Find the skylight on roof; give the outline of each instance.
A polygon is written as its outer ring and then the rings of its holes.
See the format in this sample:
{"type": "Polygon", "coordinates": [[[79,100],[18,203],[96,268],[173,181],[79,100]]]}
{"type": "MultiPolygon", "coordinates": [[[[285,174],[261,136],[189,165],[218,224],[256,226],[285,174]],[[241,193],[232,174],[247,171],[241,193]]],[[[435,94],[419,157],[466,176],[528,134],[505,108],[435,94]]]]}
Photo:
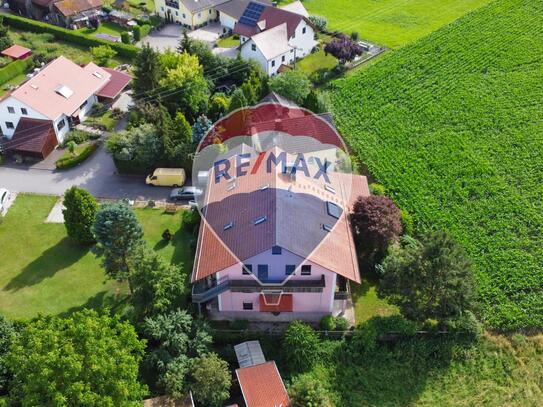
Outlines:
{"type": "Polygon", "coordinates": [[[259,189],[263,191],[268,189],[269,188],[269,184],[266,184],[264,185],[259,189]]]}
{"type": "Polygon", "coordinates": [[[324,185],[325,190],[333,194],[337,193],[336,192],[336,190],[331,186],[327,184],[324,185]]]}
{"type": "Polygon", "coordinates": [[[331,232],[332,228],[332,226],[327,224],[323,224],[322,226],[323,230],[328,231],[326,232],[331,232]]]}
{"type": "Polygon", "coordinates": [[[258,225],[266,221],[267,220],[267,216],[261,216],[257,218],[256,218],[254,222],[254,225],[258,225]]]}
{"type": "Polygon", "coordinates": [[[93,72],[93,75],[98,78],[102,78],[103,77],[102,74],[97,71],[93,72]]]}
{"type": "Polygon", "coordinates": [[[64,85],[60,85],[55,88],[55,92],[67,99],[72,96],[74,92],[68,87],[64,85]]]}
{"type": "Polygon", "coordinates": [[[230,223],[225,224],[223,228],[224,231],[231,229],[233,226],[234,225],[233,222],[228,222],[230,223]]]}
{"type": "Polygon", "coordinates": [[[234,183],[232,183],[228,185],[226,189],[228,191],[229,191],[233,190],[236,186],[236,184],[234,183]]]}
{"type": "Polygon", "coordinates": [[[327,209],[327,214],[337,219],[341,216],[342,210],[339,206],[329,201],[326,203],[327,209]]]}

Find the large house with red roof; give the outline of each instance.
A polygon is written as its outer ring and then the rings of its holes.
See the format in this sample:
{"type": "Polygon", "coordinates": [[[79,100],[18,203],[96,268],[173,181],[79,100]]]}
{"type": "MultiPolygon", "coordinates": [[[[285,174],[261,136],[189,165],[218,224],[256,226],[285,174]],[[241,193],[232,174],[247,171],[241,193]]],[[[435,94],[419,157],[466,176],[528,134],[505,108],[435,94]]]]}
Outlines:
{"type": "MultiPolygon", "coordinates": [[[[294,175],[280,164],[271,171],[261,170],[254,176],[245,176],[219,182],[209,182],[201,205],[203,217],[200,229],[192,275],[193,291],[192,300],[206,309],[211,318],[286,321],[297,319],[315,321],[328,314],[343,315],[346,307],[348,281],[360,284],[360,276],[349,216],[352,205],[359,196],[369,196],[369,191],[366,177],[330,171],[328,181],[311,177],[294,175]]],[[[252,157],[247,159],[247,167],[252,169],[260,154],[251,153],[248,147],[244,151],[252,157]]],[[[269,154],[279,157],[283,152],[277,148],[269,154]]],[[[285,162],[292,162],[295,158],[287,153],[285,162]]],[[[209,179],[217,179],[217,175],[212,168],[209,179]]],[[[313,164],[308,160],[309,173],[313,174],[313,164]]]]}
{"type": "Polygon", "coordinates": [[[112,69],[100,67],[91,62],[83,67],[62,56],[54,60],[38,71],[27,81],[4,96],[0,101],[0,130],[7,140],[4,144],[6,150],[44,158],[57,144],[62,142],[71,128],[81,122],[90,112],[94,104],[99,101],[110,102],[116,98],[132,79],[129,75],[112,69]]]}

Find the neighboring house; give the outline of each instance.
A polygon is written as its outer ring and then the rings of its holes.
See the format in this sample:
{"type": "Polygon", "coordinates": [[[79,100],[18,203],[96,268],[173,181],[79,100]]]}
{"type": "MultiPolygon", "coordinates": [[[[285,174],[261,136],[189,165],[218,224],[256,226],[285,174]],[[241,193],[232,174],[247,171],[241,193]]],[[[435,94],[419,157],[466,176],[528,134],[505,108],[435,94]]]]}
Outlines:
{"type": "Polygon", "coordinates": [[[55,136],[54,145],[63,141],[67,132],[86,117],[96,102],[100,101],[110,103],[117,98],[121,91],[127,86],[131,79],[129,75],[112,69],[102,68],[91,62],[83,67],[76,64],[65,57],[61,56],[42,68],[27,81],[17,88],[4,96],[0,101],[0,128],[3,134],[8,140],[5,144],[6,150],[20,150],[23,144],[32,142],[32,147],[29,151],[30,156],[39,151],[42,156],[46,156],[50,152],[51,136],[51,129],[55,136]]]}
{"type": "Polygon", "coordinates": [[[10,9],[17,13],[39,21],[46,20],[51,12],[54,0],[9,0],[10,9]]]}
{"type": "Polygon", "coordinates": [[[304,57],[310,53],[316,45],[314,28],[308,18],[303,15],[283,9],[254,2],[250,2],[239,20],[234,25],[233,32],[240,35],[241,51],[241,56],[246,59],[252,59],[258,62],[270,77],[278,73],[282,65],[290,65],[296,60],[304,57]]]}
{"type": "Polygon", "coordinates": [[[238,22],[250,3],[253,2],[259,3],[265,5],[272,5],[271,1],[265,0],[259,0],[255,1],[249,0],[231,0],[216,6],[216,10],[219,12],[219,19],[222,26],[227,30],[232,31],[236,23],[238,22]]]}
{"type": "Polygon", "coordinates": [[[246,407],[290,407],[291,405],[286,389],[276,365],[274,361],[266,362],[262,351],[259,341],[250,341],[239,344],[234,347],[240,368],[236,370],[236,375],[245,403],[246,407]]]}
{"type": "Polygon", "coordinates": [[[129,13],[124,11],[116,10],[112,10],[108,15],[109,21],[118,25],[125,28],[129,29],[137,25],[136,21],[135,21],[133,16],[129,13]]]}
{"type": "Polygon", "coordinates": [[[155,0],[155,9],[158,15],[168,21],[178,23],[190,29],[195,29],[206,25],[211,22],[218,21],[218,13],[215,7],[221,4],[233,0],[155,0]]]}
{"type": "Polygon", "coordinates": [[[50,14],[50,18],[53,23],[68,28],[79,28],[87,26],[90,20],[101,18],[103,4],[102,0],[59,0],[61,1],[54,2],[52,8],[52,13],[50,14]]]}

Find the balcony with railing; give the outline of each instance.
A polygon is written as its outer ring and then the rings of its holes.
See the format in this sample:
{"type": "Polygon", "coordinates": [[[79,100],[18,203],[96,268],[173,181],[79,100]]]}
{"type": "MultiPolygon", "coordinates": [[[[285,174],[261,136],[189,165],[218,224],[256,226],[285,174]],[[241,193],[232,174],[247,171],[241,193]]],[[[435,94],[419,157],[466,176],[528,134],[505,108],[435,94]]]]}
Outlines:
{"type": "Polygon", "coordinates": [[[177,1],[170,0],[166,0],[165,2],[166,6],[177,9],[179,9],[179,2],[177,1]]]}

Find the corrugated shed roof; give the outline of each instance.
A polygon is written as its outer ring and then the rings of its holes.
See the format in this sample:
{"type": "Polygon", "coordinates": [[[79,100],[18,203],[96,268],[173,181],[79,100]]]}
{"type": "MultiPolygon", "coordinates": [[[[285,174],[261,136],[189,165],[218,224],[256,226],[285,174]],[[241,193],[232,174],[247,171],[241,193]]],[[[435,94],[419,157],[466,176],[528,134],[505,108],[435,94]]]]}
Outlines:
{"type": "Polygon", "coordinates": [[[63,15],[67,17],[80,13],[84,11],[102,7],[103,3],[102,0],[61,0],[54,3],[54,5],[63,15]]]}
{"type": "Polygon", "coordinates": [[[1,52],[2,55],[10,57],[16,59],[20,58],[25,55],[31,52],[31,49],[15,44],[1,52]]]}
{"type": "Polygon", "coordinates": [[[236,373],[242,392],[247,407],[291,407],[290,401],[285,387],[274,360],[266,363],[250,367],[237,369],[236,373]]]}
{"type": "Polygon", "coordinates": [[[129,74],[122,72],[109,68],[102,68],[111,75],[110,79],[95,95],[106,98],[113,99],[119,95],[126,87],[132,79],[132,78],[129,74]]]}
{"type": "Polygon", "coordinates": [[[42,153],[44,147],[49,138],[53,144],[56,145],[57,141],[52,121],[35,119],[23,117],[19,121],[12,138],[9,141],[5,143],[6,150],[15,150],[23,152],[36,153],[42,153]]]}

